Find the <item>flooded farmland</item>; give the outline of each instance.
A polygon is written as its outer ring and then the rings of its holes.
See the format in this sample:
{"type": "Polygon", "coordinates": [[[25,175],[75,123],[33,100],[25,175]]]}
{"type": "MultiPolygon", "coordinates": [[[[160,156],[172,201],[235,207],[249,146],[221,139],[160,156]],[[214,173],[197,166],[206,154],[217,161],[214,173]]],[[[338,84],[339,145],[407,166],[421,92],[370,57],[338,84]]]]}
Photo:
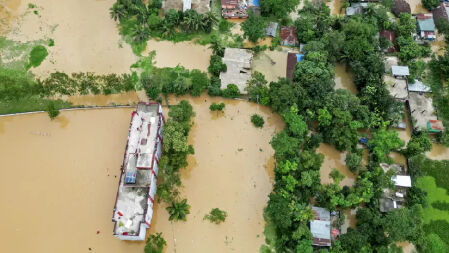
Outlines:
{"type": "MultiPolygon", "coordinates": [[[[152,226],[150,233],[162,232],[167,242],[166,253],[177,252],[258,252],[260,247],[264,242],[264,220],[262,214],[272,187],[270,180],[274,166],[273,151],[269,143],[272,135],[283,128],[283,123],[280,117],[268,108],[237,100],[227,100],[204,96],[197,98],[189,98],[196,114],[193,127],[189,136],[189,142],[195,147],[195,155],[189,157],[189,166],[182,171],[181,178],[183,183],[182,196],[187,198],[191,208],[186,222],[169,222],[167,212],[164,204],[156,205],[152,226]],[[228,216],[225,222],[218,226],[202,219],[214,207],[225,210],[228,216]],[[266,123],[262,129],[255,129],[250,120],[250,115],[257,113],[264,117],[266,123]],[[210,103],[224,101],[226,105],[224,113],[216,112],[210,112],[209,107],[210,103]]],[[[174,104],[182,98],[170,97],[170,103],[174,104]]]]}
{"type": "Polygon", "coordinates": [[[346,156],[344,153],[338,151],[334,146],[327,144],[321,143],[318,149],[317,148],[317,153],[320,153],[324,155],[324,160],[320,170],[320,176],[322,184],[329,184],[333,182],[332,178],[330,178],[329,173],[331,173],[332,169],[335,168],[342,174],[346,177],[340,182],[340,186],[353,186],[357,177],[349,170],[345,164],[345,160],[346,156]]]}
{"type": "Polygon", "coordinates": [[[64,111],[52,122],[46,113],[4,117],[0,117],[0,151],[2,155],[2,174],[0,188],[0,215],[8,218],[3,221],[0,235],[3,239],[0,248],[0,252],[67,252],[71,253],[88,252],[142,252],[143,243],[123,242],[112,236],[113,223],[111,219],[120,172],[132,108],[113,109],[64,111]]]}
{"type": "MultiPolygon", "coordinates": [[[[111,235],[113,226],[111,217],[126,140],[132,108],[99,109],[64,111],[52,122],[45,113],[6,117],[0,117],[0,150],[8,160],[4,160],[5,167],[0,196],[2,207],[0,213],[9,220],[3,223],[2,237],[8,239],[0,247],[5,252],[73,252],[91,252],[142,252],[144,244],[121,241],[111,235]],[[27,237],[27,244],[21,243],[27,237]]],[[[182,171],[183,193],[192,207],[187,222],[169,223],[165,206],[157,204],[151,232],[162,232],[168,244],[166,252],[172,252],[176,249],[180,252],[256,252],[264,242],[263,230],[264,224],[262,213],[270,191],[274,165],[273,154],[269,141],[274,133],[283,128],[283,122],[277,114],[273,114],[268,108],[238,100],[225,100],[226,105],[225,114],[209,111],[210,102],[222,102],[222,99],[203,96],[198,98],[189,98],[196,113],[189,141],[195,148],[195,155],[189,157],[189,167],[182,171]],[[216,225],[203,220],[203,216],[216,206],[228,212],[226,223],[216,225]],[[249,118],[254,112],[262,115],[267,122],[263,129],[254,129],[249,118]]],[[[110,101],[101,98],[89,98],[91,103],[98,105],[110,101]]],[[[72,97],[72,101],[86,103],[86,98],[72,97]]],[[[123,98],[133,100],[137,94],[129,94],[123,98]]],[[[170,103],[176,103],[176,97],[172,97],[170,103]]]]}

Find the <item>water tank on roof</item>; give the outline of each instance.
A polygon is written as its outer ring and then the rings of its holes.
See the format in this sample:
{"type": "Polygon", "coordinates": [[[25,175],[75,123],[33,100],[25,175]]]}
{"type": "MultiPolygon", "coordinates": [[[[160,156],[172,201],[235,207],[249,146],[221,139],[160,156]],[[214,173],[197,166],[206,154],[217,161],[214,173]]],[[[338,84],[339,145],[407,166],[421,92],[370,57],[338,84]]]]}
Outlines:
{"type": "Polygon", "coordinates": [[[136,182],[136,172],[126,172],[125,179],[125,184],[135,184],[136,182]]]}

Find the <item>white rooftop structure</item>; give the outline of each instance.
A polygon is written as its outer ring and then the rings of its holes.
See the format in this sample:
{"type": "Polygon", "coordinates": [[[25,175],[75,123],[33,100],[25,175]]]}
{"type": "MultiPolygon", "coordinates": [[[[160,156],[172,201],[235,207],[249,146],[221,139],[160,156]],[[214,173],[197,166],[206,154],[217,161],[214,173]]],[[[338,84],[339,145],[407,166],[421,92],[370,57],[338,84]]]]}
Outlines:
{"type": "Polygon", "coordinates": [[[410,75],[408,66],[392,66],[391,68],[393,76],[406,76],[410,75]]]}
{"type": "Polygon", "coordinates": [[[430,87],[424,84],[420,81],[416,79],[415,78],[414,83],[410,83],[408,84],[408,88],[409,92],[432,92],[430,87]]]}
{"type": "Polygon", "coordinates": [[[413,186],[411,184],[411,178],[412,177],[408,176],[401,175],[391,176],[391,180],[394,181],[396,186],[405,187],[409,188],[409,187],[413,186]]]}
{"type": "Polygon", "coordinates": [[[331,246],[331,230],[330,213],[327,209],[315,206],[311,206],[312,210],[314,214],[314,219],[310,223],[310,230],[312,234],[313,238],[313,245],[320,246],[331,246]]]}
{"type": "Polygon", "coordinates": [[[407,81],[404,79],[399,79],[395,78],[392,76],[388,75],[384,75],[383,79],[386,85],[387,90],[388,90],[391,96],[398,100],[404,101],[408,99],[407,81]]]}
{"type": "Polygon", "coordinates": [[[129,130],[128,141],[124,157],[117,196],[112,219],[115,223],[114,230],[114,235],[122,240],[145,240],[146,230],[150,226],[151,222],[154,197],[156,193],[156,185],[158,170],[158,162],[162,152],[162,131],[164,122],[161,105],[154,103],[139,103],[136,111],[132,113],[132,117],[129,130]]]}
{"type": "Polygon", "coordinates": [[[245,87],[246,89],[247,83],[251,77],[251,62],[253,57],[252,53],[245,49],[231,48],[226,48],[223,60],[227,67],[227,71],[220,73],[221,84],[221,88],[224,89],[226,88],[228,84],[234,84],[238,87],[241,94],[246,94],[245,87]]]}
{"type": "Polygon", "coordinates": [[[415,92],[409,92],[409,105],[413,123],[414,128],[427,129],[427,123],[431,120],[438,120],[437,116],[434,113],[434,108],[432,103],[432,99],[424,94],[422,94],[415,92]]]}

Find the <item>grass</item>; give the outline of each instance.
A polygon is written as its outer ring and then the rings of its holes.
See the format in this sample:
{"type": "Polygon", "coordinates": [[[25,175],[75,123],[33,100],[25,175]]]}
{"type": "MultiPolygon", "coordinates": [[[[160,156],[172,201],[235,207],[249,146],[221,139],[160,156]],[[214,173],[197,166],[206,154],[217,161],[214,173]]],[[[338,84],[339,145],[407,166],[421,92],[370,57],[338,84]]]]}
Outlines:
{"type": "Polygon", "coordinates": [[[267,244],[261,246],[260,251],[260,253],[266,253],[275,252],[276,233],[276,229],[274,224],[272,223],[264,211],[264,219],[266,222],[264,230],[265,239],[265,243],[267,244]]]}
{"type": "Polygon", "coordinates": [[[437,161],[432,160],[424,157],[425,156],[418,156],[420,157],[415,157],[411,159],[411,163],[414,167],[418,167],[424,174],[424,175],[432,177],[435,179],[436,185],[437,187],[442,188],[449,191],[449,160],[437,161]]]}
{"type": "Polygon", "coordinates": [[[30,53],[29,62],[28,66],[27,67],[28,69],[32,67],[38,67],[48,55],[48,52],[45,46],[39,45],[33,47],[30,53]]]}
{"type": "Polygon", "coordinates": [[[445,203],[449,203],[449,196],[446,189],[437,186],[435,177],[430,176],[425,176],[418,179],[417,182],[418,187],[422,189],[427,192],[428,196],[427,195],[427,200],[429,204],[427,208],[424,209],[424,222],[428,225],[431,221],[440,220],[444,220],[449,222],[449,212],[440,209],[434,208],[434,203],[439,203],[443,202],[445,203]]]}
{"type": "MultiPolygon", "coordinates": [[[[25,112],[40,111],[46,111],[48,103],[52,100],[45,99],[38,96],[28,96],[12,101],[0,101],[0,114],[9,114],[25,112]]],[[[54,104],[56,109],[72,108],[72,103],[60,100],[54,100],[54,104]]]]}

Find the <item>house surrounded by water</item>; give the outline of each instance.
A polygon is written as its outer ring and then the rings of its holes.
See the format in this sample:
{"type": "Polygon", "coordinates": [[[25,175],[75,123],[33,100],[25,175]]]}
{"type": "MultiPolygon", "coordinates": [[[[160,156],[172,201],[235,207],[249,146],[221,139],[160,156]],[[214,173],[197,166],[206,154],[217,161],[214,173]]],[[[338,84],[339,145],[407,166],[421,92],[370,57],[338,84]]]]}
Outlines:
{"type": "Polygon", "coordinates": [[[157,103],[139,103],[136,110],[132,114],[130,128],[122,166],[118,190],[114,207],[112,221],[115,223],[113,233],[116,237],[122,240],[145,240],[146,233],[146,229],[150,227],[153,213],[153,205],[156,192],[156,185],[159,160],[162,154],[162,134],[164,123],[164,117],[162,113],[162,107],[157,103]]]}

